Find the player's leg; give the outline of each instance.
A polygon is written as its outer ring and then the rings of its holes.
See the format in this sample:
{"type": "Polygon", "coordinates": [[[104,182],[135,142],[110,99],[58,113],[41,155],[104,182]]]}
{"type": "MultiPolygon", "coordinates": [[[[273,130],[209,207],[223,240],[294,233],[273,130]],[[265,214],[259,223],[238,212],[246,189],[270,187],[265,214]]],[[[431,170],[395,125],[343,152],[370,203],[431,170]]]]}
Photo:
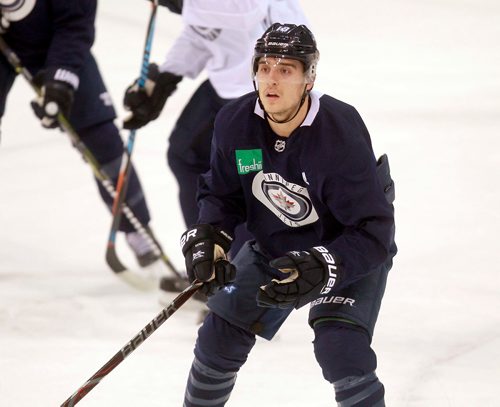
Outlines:
{"type": "Polygon", "coordinates": [[[269,266],[269,259],[262,254],[254,241],[250,241],[245,243],[232,262],[237,270],[235,280],[229,285],[219,291],[208,299],[208,305],[209,309],[225,320],[245,330],[253,333],[267,340],[271,340],[284,322],[293,309],[286,309],[259,307],[256,299],[259,288],[267,284],[274,278],[281,280],[288,276],[269,266]]]}
{"type": "Polygon", "coordinates": [[[316,358],[322,369],[324,378],[333,384],[338,405],[344,407],[384,407],[384,387],[376,375],[377,360],[375,353],[370,345],[385,288],[388,272],[392,265],[392,257],[377,270],[335,295],[324,295],[312,302],[309,319],[315,333],[314,348],[316,358]]]}
{"type": "Polygon", "coordinates": [[[206,406],[219,407],[224,406],[229,398],[236,381],[236,375],[240,368],[246,361],[249,353],[256,341],[254,334],[233,325],[213,313],[209,313],[199,331],[194,353],[195,357],[191,367],[185,393],[184,407],[206,406]]]}
{"type": "MultiPolygon", "coordinates": [[[[208,80],[200,85],[183,110],[169,139],[169,147],[167,151],[167,159],[169,166],[177,180],[179,188],[179,200],[186,226],[192,225],[197,222],[198,212],[196,197],[199,176],[207,171],[210,166],[210,153],[213,129],[215,118],[219,110],[230,100],[220,98],[208,80]]],[[[245,225],[239,225],[235,231],[235,238],[231,247],[230,256],[234,257],[245,241],[253,238],[247,230],[245,225]]]]}
{"type": "Polygon", "coordinates": [[[3,55],[0,55],[0,141],[1,139],[1,120],[3,116],[5,109],[7,97],[15,79],[15,73],[14,71],[3,55]]]}
{"type": "Polygon", "coordinates": [[[314,327],[315,336],[314,349],[317,360],[322,369],[324,378],[334,386],[336,400],[339,406],[371,407],[375,406],[379,407],[384,406],[384,387],[375,374],[377,363],[376,354],[370,346],[370,337],[364,329],[356,325],[338,321],[323,321],[314,327]]]}
{"type": "MultiPolygon", "coordinates": [[[[92,153],[101,166],[102,170],[112,179],[115,184],[118,178],[123,154],[123,143],[118,130],[112,121],[108,120],[99,124],[79,130],[78,132],[82,140],[92,153]]],[[[149,212],[145,200],[141,185],[135,169],[132,167],[127,190],[126,201],[128,205],[143,225],[147,225],[150,220],[149,212]]],[[[100,182],[96,182],[101,196],[108,208],[112,207],[113,199],[100,182]]],[[[119,230],[128,233],[136,230],[123,215],[119,228],[119,230]]]]}
{"type": "MultiPolygon", "coordinates": [[[[103,170],[112,180],[116,184],[119,174],[124,149],[123,142],[118,129],[113,121],[116,117],[113,105],[102,78],[94,57],[90,56],[85,63],[80,74],[80,85],[75,95],[75,99],[71,114],[70,121],[87,148],[91,151],[103,170]]],[[[132,167],[127,189],[126,202],[140,222],[146,227],[149,223],[150,217],[142,187],[134,167],[132,167]]],[[[145,239],[137,233],[132,225],[124,215],[118,229],[126,233],[127,241],[134,251],[141,266],[147,266],[158,259],[145,239]]],[[[113,199],[100,182],[96,182],[102,199],[108,208],[112,207],[113,199]]]]}
{"type": "Polygon", "coordinates": [[[227,101],[219,97],[208,80],[200,85],[187,104],[180,115],[170,136],[167,157],[168,164],[177,180],[179,188],[179,196],[181,208],[186,225],[191,225],[196,223],[198,215],[198,209],[196,201],[197,186],[199,175],[207,171],[210,165],[210,152],[213,128],[216,114],[227,101]]]}
{"type": "Polygon", "coordinates": [[[233,388],[237,372],[245,362],[250,351],[255,343],[255,334],[269,340],[274,336],[291,311],[257,307],[256,294],[260,285],[266,284],[273,278],[284,278],[273,274],[274,270],[268,266],[268,260],[256,250],[253,244],[247,241],[233,261],[237,269],[236,280],[209,298],[208,305],[211,310],[200,329],[195,349],[195,357],[189,377],[185,398],[185,407],[206,406],[224,406],[233,388]]]}

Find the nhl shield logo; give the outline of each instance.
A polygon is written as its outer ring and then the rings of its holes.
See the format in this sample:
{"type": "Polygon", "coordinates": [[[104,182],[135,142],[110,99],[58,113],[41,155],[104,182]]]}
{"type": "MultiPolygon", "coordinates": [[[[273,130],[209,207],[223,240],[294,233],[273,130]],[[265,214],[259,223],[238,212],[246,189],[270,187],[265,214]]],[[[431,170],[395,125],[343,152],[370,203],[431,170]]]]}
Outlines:
{"type": "Polygon", "coordinates": [[[285,149],[286,145],[286,141],[282,140],[276,140],[275,145],[274,147],[277,152],[283,152],[285,149]]]}

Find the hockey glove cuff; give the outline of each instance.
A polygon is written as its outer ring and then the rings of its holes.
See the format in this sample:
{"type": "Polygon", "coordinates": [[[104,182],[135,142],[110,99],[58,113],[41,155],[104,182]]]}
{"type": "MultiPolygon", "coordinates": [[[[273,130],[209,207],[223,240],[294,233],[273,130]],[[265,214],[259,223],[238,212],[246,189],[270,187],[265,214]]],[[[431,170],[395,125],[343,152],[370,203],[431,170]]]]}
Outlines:
{"type": "Polygon", "coordinates": [[[140,88],[137,80],[131,85],[126,90],[123,102],[125,109],[130,111],[132,114],[124,120],[123,125],[124,129],[137,129],[144,126],[151,121],[156,119],[161,112],[169,96],[173,94],[177,87],[177,85],[182,79],[182,77],[168,72],[160,72],[157,64],[153,63],[149,65],[148,76],[143,88],[140,88]]]}
{"type": "Polygon", "coordinates": [[[341,272],[340,268],[339,259],[322,246],[318,246],[306,251],[293,251],[287,252],[285,256],[275,259],[270,262],[271,266],[278,269],[284,273],[290,273],[289,277],[283,280],[274,279],[267,285],[260,287],[257,298],[258,304],[263,307],[284,308],[299,308],[313,300],[320,294],[326,294],[339,285],[341,272]]]}
{"type": "Polygon", "coordinates": [[[182,235],[180,245],[185,258],[186,270],[190,281],[199,280],[205,282],[201,290],[207,295],[213,294],[223,286],[235,280],[236,268],[228,262],[226,254],[229,250],[233,238],[224,232],[216,230],[214,227],[208,224],[199,224],[188,230],[182,235]]]}
{"type": "Polygon", "coordinates": [[[41,89],[41,95],[31,102],[32,107],[36,116],[40,119],[43,127],[48,128],[55,128],[59,126],[57,119],[58,114],[61,113],[64,117],[68,119],[73,101],[75,91],[78,87],[79,83],[79,78],[75,73],[63,68],[50,68],[40,71],[33,79],[34,84],[41,89]]]}

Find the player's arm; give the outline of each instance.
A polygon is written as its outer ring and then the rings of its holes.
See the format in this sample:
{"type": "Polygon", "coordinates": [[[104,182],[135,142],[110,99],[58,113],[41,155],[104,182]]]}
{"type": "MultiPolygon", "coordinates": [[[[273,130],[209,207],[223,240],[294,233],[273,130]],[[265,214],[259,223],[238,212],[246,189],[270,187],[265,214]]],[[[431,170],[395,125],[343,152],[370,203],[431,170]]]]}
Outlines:
{"type": "Polygon", "coordinates": [[[54,31],[53,38],[48,53],[46,61],[46,67],[66,68],[77,75],[79,71],[86,59],[93,44],[95,36],[95,30],[96,0],[52,0],[53,25],[54,31]]]}
{"type": "Polygon", "coordinates": [[[210,57],[210,53],[205,47],[201,38],[197,37],[191,28],[186,26],[176,40],[167,54],[164,63],[159,66],[155,63],[150,64],[147,78],[144,88],[139,88],[137,79],[128,87],[125,93],[123,102],[125,109],[131,113],[124,121],[123,125],[124,129],[138,129],[158,118],[168,99],[175,91],[179,82],[186,76],[194,79],[204,68],[210,57]]]}
{"type": "Polygon", "coordinates": [[[203,288],[208,295],[212,294],[224,285],[234,280],[236,270],[227,260],[227,254],[230,249],[234,234],[234,228],[245,220],[245,206],[238,175],[235,169],[234,158],[231,148],[225,148],[219,144],[221,134],[219,123],[225,121],[218,116],[216,121],[211,154],[211,169],[201,177],[199,186],[198,201],[200,212],[197,224],[192,226],[182,235],[181,244],[186,263],[186,269],[191,280],[197,279],[206,282],[203,288]]]}
{"type": "Polygon", "coordinates": [[[41,96],[32,103],[35,114],[39,117],[44,127],[53,128],[58,126],[56,118],[59,113],[63,113],[67,117],[69,116],[75,92],[79,85],[79,72],[89,54],[90,49],[94,40],[94,24],[96,9],[96,0],[51,0],[53,23],[53,36],[48,51],[44,67],[34,78],[34,83],[41,88],[41,96]]]}
{"type": "Polygon", "coordinates": [[[217,116],[215,121],[210,160],[210,170],[199,178],[198,193],[199,223],[209,223],[223,230],[232,235],[236,226],[246,221],[246,206],[242,187],[236,165],[234,141],[235,136],[233,132],[231,123],[232,119],[224,107],[217,116]]]}
{"type": "Polygon", "coordinates": [[[377,162],[373,153],[369,133],[357,111],[353,107],[349,120],[352,124],[350,143],[343,155],[343,161],[331,176],[326,177],[324,183],[326,202],[335,218],[343,225],[343,233],[331,243],[324,246],[338,257],[343,271],[342,283],[335,288],[342,288],[375,271],[390,255],[394,242],[394,208],[385,193],[386,186],[383,179],[377,169],[377,162]]]}
{"type": "Polygon", "coordinates": [[[229,71],[242,63],[242,59],[248,57],[250,49],[246,49],[248,30],[264,18],[267,8],[258,0],[247,1],[244,5],[235,5],[234,1],[221,1],[212,3],[209,9],[202,5],[185,2],[182,7],[182,17],[184,24],[184,28],[171,47],[161,65],[152,64],[144,88],[139,88],[136,80],[127,88],[124,99],[124,107],[132,113],[124,121],[123,126],[127,129],[137,129],[158,118],[166,102],[176,89],[178,83],[185,77],[193,79],[208,67],[213,72],[217,72],[229,81],[235,80],[229,71]],[[241,37],[241,43],[234,40],[241,37]]]}

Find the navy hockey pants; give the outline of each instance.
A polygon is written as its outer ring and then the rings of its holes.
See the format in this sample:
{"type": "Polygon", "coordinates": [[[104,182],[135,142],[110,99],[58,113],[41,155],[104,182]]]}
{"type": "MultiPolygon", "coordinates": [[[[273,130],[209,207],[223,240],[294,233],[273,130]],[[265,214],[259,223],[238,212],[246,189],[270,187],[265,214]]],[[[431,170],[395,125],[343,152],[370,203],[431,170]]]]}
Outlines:
{"type": "MultiPolygon", "coordinates": [[[[269,258],[262,254],[254,241],[248,241],[242,248],[232,262],[237,270],[235,281],[219,291],[208,299],[208,307],[219,316],[239,327],[269,340],[274,336],[293,309],[286,309],[259,307],[256,301],[256,296],[260,286],[267,284],[274,278],[281,280],[288,276],[269,266],[269,258]]],[[[344,289],[334,295],[326,295],[320,296],[310,304],[309,322],[312,327],[316,321],[328,318],[334,318],[338,320],[347,320],[363,328],[372,337],[385,288],[388,272],[392,266],[392,257],[389,257],[378,269],[344,289]]]]}
{"type": "MultiPolygon", "coordinates": [[[[196,225],[198,218],[198,208],[196,199],[199,176],[210,169],[210,153],[213,129],[215,118],[219,110],[230,100],[220,98],[210,82],[207,80],[199,86],[180,115],[170,136],[167,154],[167,161],[178,183],[180,204],[186,226],[196,225]]],[[[235,239],[232,244],[231,255],[236,254],[244,242],[252,238],[244,225],[239,225],[235,232],[235,239]]]]}
{"type": "MultiPolygon", "coordinates": [[[[76,92],[69,120],[83,142],[94,156],[103,169],[115,183],[118,177],[122,156],[124,149],[123,142],[117,128],[113,122],[116,116],[111,100],[101,76],[99,69],[93,56],[90,54],[79,74],[80,78],[80,86],[76,92]]],[[[147,225],[150,219],[149,213],[138,177],[134,169],[132,169],[126,199],[129,206],[142,224],[147,225]]],[[[15,79],[15,73],[4,57],[0,55],[0,119],[4,113],[7,96],[15,79]]],[[[111,208],[113,200],[101,184],[97,182],[100,195],[107,206],[111,208]]],[[[123,231],[131,231],[136,230],[126,218],[122,217],[119,229],[123,231]]],[[[31,74],[36,74],[42,67],[30,67],[31,74]]]]}

